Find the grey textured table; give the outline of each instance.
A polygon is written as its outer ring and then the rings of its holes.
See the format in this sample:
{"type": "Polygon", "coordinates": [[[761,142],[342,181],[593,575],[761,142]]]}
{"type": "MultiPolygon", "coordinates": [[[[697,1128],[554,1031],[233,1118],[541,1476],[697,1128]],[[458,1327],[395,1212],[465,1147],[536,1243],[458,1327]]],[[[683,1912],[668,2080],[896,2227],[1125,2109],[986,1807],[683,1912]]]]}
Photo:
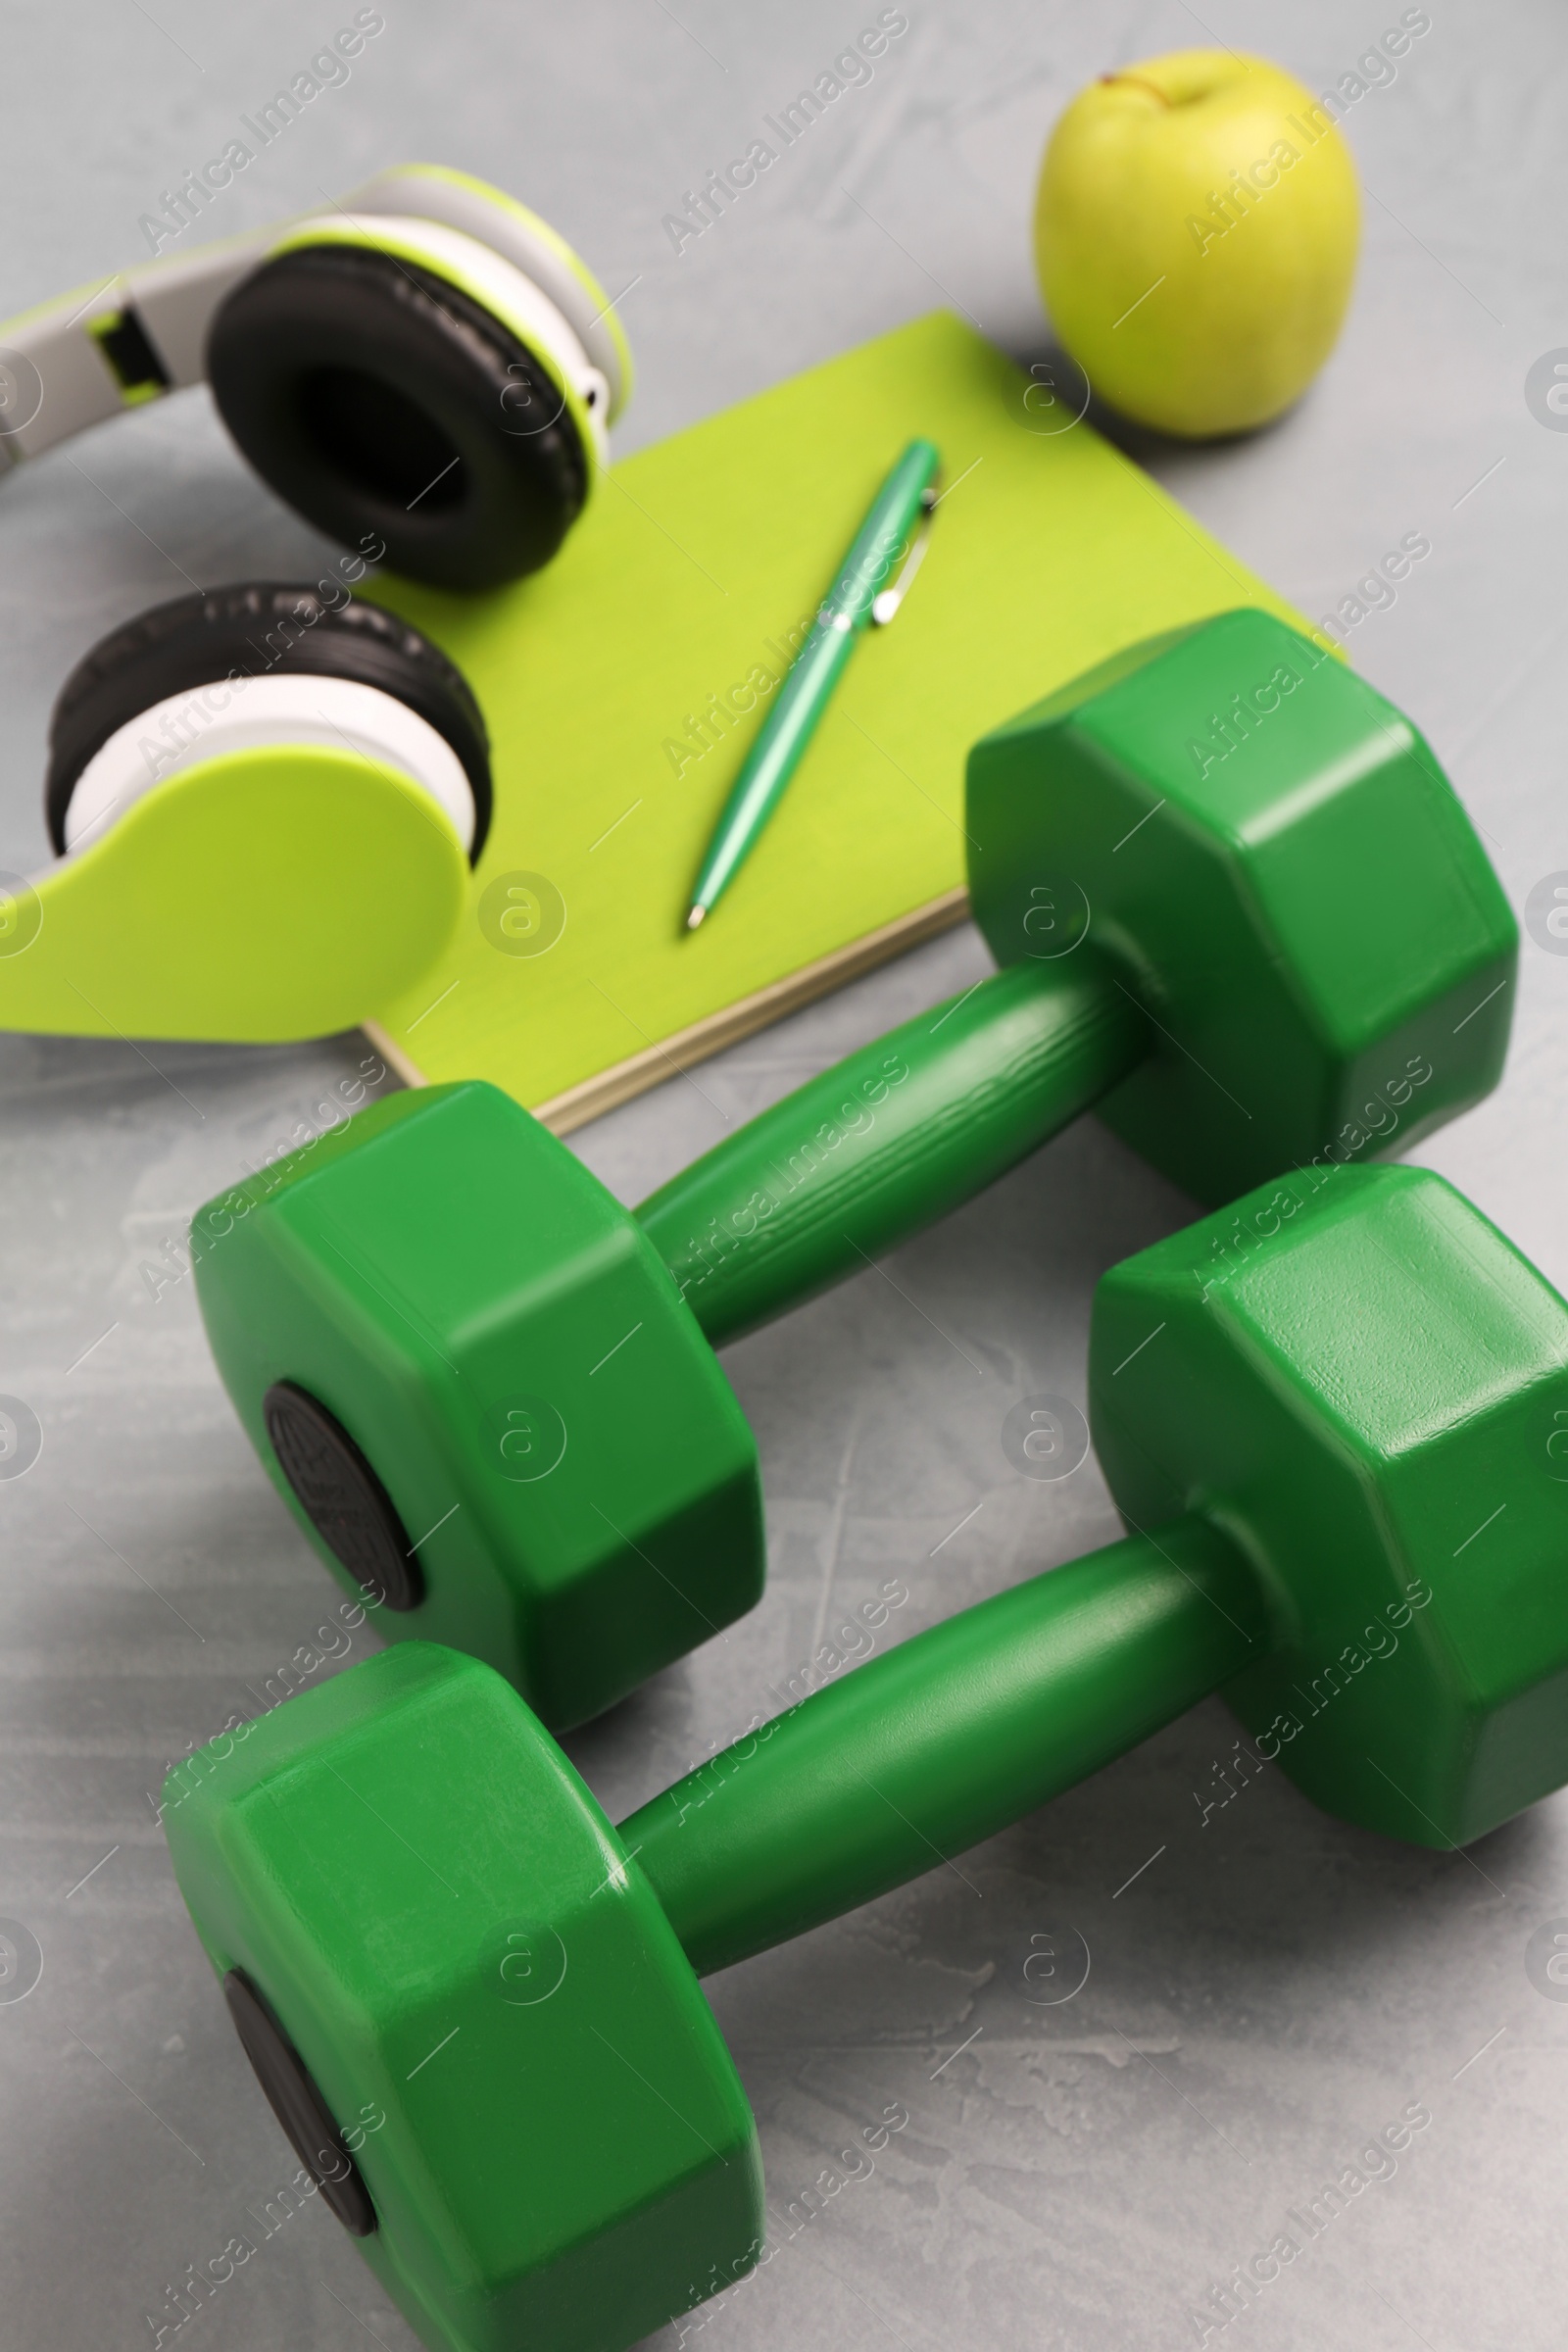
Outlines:
{"type": "MultiPolygon", "coordinates": [[[[1526,1975],[1527,1938],[1568,1906],[1568,1797],[1455,1855],[1396,1849],[1320,1817],[1275,1772],[1201,1821],[1235,1728],[1217,1701],[963,1862],[709,1986],[758,2111],[779,2254],[756,2279],[686,2324],[716,2351],[805,2343],[1122,2352],[1200,2341],[1193,2312],[1410,2102],[1432,2121],[1231,2323],[1261,2352],[1321,2345],[1558,2348],[1568,2262],[1559,2234],[1568,2018],[1526,1975]],[[1036,1953],[1091,1953],[1088,1983],[1053,2006],[1036,1953]],[[839,2155],[889,2110],[908,2120],[850,2180],[839,2155]]],[[[0,1040],[5,1201],[0,1383],[41,1418],[37,1466],[0,1488],[0,1910],[38,1939],[42,1980],[0,2011],[0,2345],[89,2352],[176,2340],[172,2287],[238,2237],[256,2248],[177,2337],[218,2348],[404,2346],[414,2340],[320,2205],[267,2220],[293,2162],[250,2077],[176,1893],[151,1801],[165,1762],[221,1723],[319,1624],[329,1590],[238,1433],[206,1351],[189,1282],[148,1283],[195,1205],[288,1129],[365,1052],[357,1038],[280,1052],[159,1049],[0,1040]]],[[[627,449],[954,295],[1010,349],[1042,341],[1025,226],[1037,155],[1054,113],[1095,70],[1206,37],[1188,6],[909,0],[910,31],[742,207],[677,257],[661,218],[876,14],[868,7],[611,0],[567,10],[387,0],[385,31],[228,192],[214,234],[295,210],[405,157],[462,163],[535,203],[620,287],[642,375],[627,449]]],[[[1363,274],[1344,342],[1298,414],[1249,444],[1140,454],[1217,533],[1315,616],[1407,530],[1429,534],[1433,556],[1351,634],[1353,661],[1420,721],[1486,833],[1515,905],[1568,858],[1559,710],[1568,444],[1526,406],[1528,368],[1564,339],[1559,177],[1568,27],[1545,0],[1462,12],[1434,0],[1432,30],[1348,121],[1368,188],[1363,274]]],[[[726,1359],[760,1440],[770,1505],[772,1582],[758,1612],[568,1745],[613,1816],[728,1736],[873,1587],[904,1579],[898,1637],[1118,1532],[1093,1460],[1057,1486],[1018,1477],[999,1441],[1008,1407],[1033,1389],[1082,1396],[1087,1308],[1098,1273],[1191,1209],[1088,1122],[963,1214],[726,1359]]],[[[11,312],[137,256],[139,217],[353,13],[123,1],[9,15],[0,113],[10,216],[0,311],[11,312]]],[[[69,664],[108,625],[197,581],[315,572],[318,545],[242,468],[201,395],[184,395],[33,466],[0,490],[0,867],[44,862],[39,788],[48,702],[69,664]]],[[[981,973],[979,942],[960,932],[583,1132],[581,1154],[625,1199],[842,1049],[981,973]]],[[[1563,1016],[1568,962],[1526,942],[1513,1060],[1499,1095],[1424,1152],[1565,1284],[1563,1016]]],[[[1205,0],[1214,34],[1274,56],[1321,89],[1399,12],[1205,0]]]]}

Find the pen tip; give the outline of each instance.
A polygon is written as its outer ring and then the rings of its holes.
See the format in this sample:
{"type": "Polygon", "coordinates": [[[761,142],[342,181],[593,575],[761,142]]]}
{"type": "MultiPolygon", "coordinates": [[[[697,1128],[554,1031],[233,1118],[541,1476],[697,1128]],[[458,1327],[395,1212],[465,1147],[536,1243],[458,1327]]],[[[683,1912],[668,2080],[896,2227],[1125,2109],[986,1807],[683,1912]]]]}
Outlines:
{"type": "Polygon", "coordinates": [[[689,931],[695,931],[704,921],[707,909],[701,904],[690,908],[685,925],[689,931]]]}

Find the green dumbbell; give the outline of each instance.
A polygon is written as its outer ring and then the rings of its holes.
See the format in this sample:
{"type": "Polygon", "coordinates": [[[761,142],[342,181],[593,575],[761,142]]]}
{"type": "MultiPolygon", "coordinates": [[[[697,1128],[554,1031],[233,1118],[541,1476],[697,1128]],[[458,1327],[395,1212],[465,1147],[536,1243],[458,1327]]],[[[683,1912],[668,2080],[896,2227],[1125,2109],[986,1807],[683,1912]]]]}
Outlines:
{"type": "Polygon", "coordinates": [[[879,1895],[1023,1815],[1220,1688],[1265,1753],[1331,1813],[1378,1833],[1444,1848],[1472,1839],[1568,1780],[1568,1306],[1464,1199],[1433,1174],[1389,1166],[1294,1176],[1122,1264],[1100,1284],[1091,1334],[1091,1407],[1102,1463],[1130,1535],[920,1634],[744,1738],[613,1830],[534,1715],[489,1667],[429,1644],[387,1650],[174,1769],[164,1812],[180,1886],[264,2084],[297,2150],[425,2343],[468,2351],[616,2352],[757,2261],[764,2226],[756,2129],[697,1979],[879,1895]]]}
{"type": "Polygon", "coordinates": [[[753,1605],[764,1560],[756,1448],[710,1348],[812,1294],[977,1192],[1092,1103],[1171,1177],[1211,1201],[1234,1198],[1273,1171],[1410,1140],[1476,1101],[1496,1079],[1507,1032],[1517,931],[1462,810],[1409,723],[1353,674],[1267,614],[1245,611],[1136,649],[981,742],[970,755],[966,802],[975,912],[1003,969],[962,997],[901,1027],[766,1111],[629,1214],[525,1111],[481,1084],[387,1100],[198,1213],[193,1234],[200,1298],[216,1359],[254,1446],[330,1566],[385,1594],[384,1629],[449,1642],[497,1666],[555,1729],[586,1719],[753,1605]]]}

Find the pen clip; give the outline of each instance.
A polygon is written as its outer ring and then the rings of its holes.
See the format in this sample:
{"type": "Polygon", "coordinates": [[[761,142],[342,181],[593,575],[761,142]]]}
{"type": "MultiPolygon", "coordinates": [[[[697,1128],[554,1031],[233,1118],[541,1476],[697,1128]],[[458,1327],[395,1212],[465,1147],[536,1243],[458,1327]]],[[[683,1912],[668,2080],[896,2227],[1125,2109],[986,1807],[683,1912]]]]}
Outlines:
{"type": "Polygon", "coordinates": [[[923,560],[931,530],[931,517],[937,501],[934,489],[928,488],[921,497],[922,522],[899,575],[891,586],[879,592],[871,603],[869,616],[873,625],[885,626],[895,617],[923,560]]]}

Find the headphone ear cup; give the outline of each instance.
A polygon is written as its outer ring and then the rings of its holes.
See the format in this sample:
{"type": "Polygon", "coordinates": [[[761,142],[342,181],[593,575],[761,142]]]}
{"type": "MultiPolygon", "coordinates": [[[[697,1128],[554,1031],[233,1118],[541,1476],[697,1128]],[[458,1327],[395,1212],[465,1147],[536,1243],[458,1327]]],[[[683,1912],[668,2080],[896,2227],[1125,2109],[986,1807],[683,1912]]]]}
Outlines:
{"type": "Polygon", "coordinates": [[[264,264],[225,298],[210,330],[206,365],[216,403],[240,451],[276,493],[324,532],[350,546],[377,534],[394,568],[410,576],[459,590],[491,587],[540,567],[555,554],[588,495],[590,460],[567,404],[540,356],[482,305],[431,270],[372,247],[322,243],[297,247],[264,264]]]}
{"type": "Polygon", "coordinates": [[[493,801],[486,728],[477,704],[462,673],[426,637],[383,609],[356,598],[330,606],[316,588],[272,583],[245,583],[172,600],[113,630],[75,665],[59,692],[51,718],[44,813],[56,853],[66,852],[66,819],[74,787],[90,761],[117,731],[167,699],[228,679],[303,673],[374,687],[403,703],[442,737],[461,764],[474,805],[469,863],[478,858],[489,824],[493,801]]]}

